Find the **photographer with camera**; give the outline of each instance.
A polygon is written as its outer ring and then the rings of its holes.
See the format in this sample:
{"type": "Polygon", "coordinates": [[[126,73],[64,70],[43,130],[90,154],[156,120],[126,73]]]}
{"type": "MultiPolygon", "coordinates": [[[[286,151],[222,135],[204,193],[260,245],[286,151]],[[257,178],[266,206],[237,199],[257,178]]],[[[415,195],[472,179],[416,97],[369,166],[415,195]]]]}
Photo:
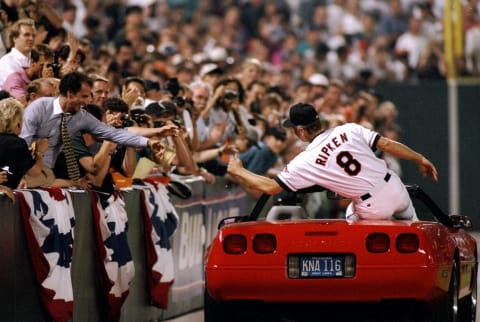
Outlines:
{"type": "Polygon", "coordinates": [[[225,126],[224,133],[219,142],[214,142],[218,145],[226,141],[233,142],[235,139],[238,132],[245,130],[246,123],[245,125],[240,115],[239,109],[244,97],[244,90],[239,80],[235,78],[224,78],[217,83],[214,88],[214,95],[209,100],[205,109],[201,111],[200,115],[205,121],[207,125],[210,129],[220,124],[224,124],[225,126]]]}
{"type": "Polygon", "coordinates": [[[128,130],[130,132],[146,137],[164,137],[176,134],[177,125],[172,124],[166,124],[160,127],[154,127],[153,121],[150,115],[143,109],[136,108],[136,109],[129,110],[128,105],[125,101],[119,98],[112,98],[114,97],[105,99],[103,106],[105,110],[106,123],[116,128],[120,128],[128,130]]]}
{"type": "Polygon", "coordinates": [[[177,114],[179,118],[182,122],[186,132],[188,134],[185,138],[189,147],[192,151],[195,150],[198,145],[198,137],[195,124],[194,124],[192,111],[193,109],[193,101],[191,97],[191,92],[188,86],[182,84],[178,82],[177,78],[172,78],[174,79],[169,79],[166,83],[166,88],[170,88],[173,86],[168,84],[172,82],[174,83],[175,89],[171,91],[171,99],[175,104],[177,108],[177,114]]]}
{"type": "Polygon", "coordinates": [[[170,100],[174,102],[177,108],[177,114],[182,120],[186,129],[191,140],[193,140],[194,130],[192,111],[193,107],[193,101],[191,97],[191,91],[188,86],[179,82],[177,77],[167,79],[163,88],[164,96],[162,100],[170,100]]]}
{"type": "MultiPolygon", "coordinates": [[[[203,144],[202,149],[212,148],[229,147],[234,143],[236,138],[239,133],[245,133],[250,126],[247,117],[243,117],[242,109],[245,109],[241,105],[244,99],[244,90],[239,80],[235,78],[224,78],[217,83],[215,87],[213,96],[209,99],[205,108],[199,112],[201,120],[197,120],[197,125],[199,121],[203,121],[210,132],[221,130],[222,134],[216,142],[210,139],[205,142],[210,142],[210,147],[203,144]]],[[[224,176],[226,172],[226,165],[228,162],[228,155],[224,154],[225,158],[222,162],[221,153],[217,159],[207,161],[202,165],[210,172],[219,176],[224,176]]]]}
{"type": "Polygon", "coordinates": [[[128,105],[126,105],[126,102],[121,99],[117,98],[110,98],[105,101],[103,106],[106,108],[106,117],[107,123],[117,128],[127,128],[136,132],[131,128],[135,127],[150,128],[152,124],[149,116],[145,114],[145,111],[141,109],[136,109],[129,111],[128,105]],[[113,99],[122,101],[125,105],[110,107],[108,102],[113,99]]]}

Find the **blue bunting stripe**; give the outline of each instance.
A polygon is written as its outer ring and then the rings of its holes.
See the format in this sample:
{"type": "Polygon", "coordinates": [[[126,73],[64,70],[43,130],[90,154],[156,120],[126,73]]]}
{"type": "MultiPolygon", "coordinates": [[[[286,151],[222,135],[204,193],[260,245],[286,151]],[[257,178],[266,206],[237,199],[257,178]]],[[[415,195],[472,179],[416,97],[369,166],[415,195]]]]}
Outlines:
{"type": "Polygon", "coordinates": [[[73,293],[71,277],[72,252],[73,248],[73,229],[75,222],[71,196],[68,191],[57,188],[49,188],[47,189],[23,190],[17,191],[28,247],[37,281],[40,285],[40,294],[41,300],[53,321],[64,322],[71,320],[73,312],[73,293]]]}
{"type": "Polygon", "coordinates": [[[145,236],[147,276],[147,282],[152,304],[163,309],[168,308],[168,292],[170,287],[174,281],[174,266],[173,255],[169,239],[174,233],[178,227],[179,219],[175,209],[172,204],[165,186],[161,183],[149,182],[137,182],[133,187],[142,191],[142,208],[145,230],[145,236]]]}
{"type": "Polygon", "coordinates": [[[121,308],[129,292],[129,286],[134,277],[135,272],[134,265],[127,239],[128,218],[126,213],[124,201],[117,192],[107,198],[100,196],[95,192],[91,192],[92,204],[92,210],[93,210],[97,244],[97,257],[99,272],[99,280],[108,304],[107,321],[120,321],[121,308]]]}

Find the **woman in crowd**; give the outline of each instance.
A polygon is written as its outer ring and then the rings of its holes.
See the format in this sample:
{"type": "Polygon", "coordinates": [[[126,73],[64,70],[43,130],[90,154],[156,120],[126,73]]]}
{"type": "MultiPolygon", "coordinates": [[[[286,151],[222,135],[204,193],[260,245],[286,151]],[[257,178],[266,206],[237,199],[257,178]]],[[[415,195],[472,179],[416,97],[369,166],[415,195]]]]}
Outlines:
{"type": "Polygon", "coordinates": [[[13,200],[14,198],[11,189],[22,188],[26,188],[26,181],[22,178],[27,174],[33,177],[42,175],[43,155],[48,148],[48,144],[47,140],[42,140],[36,141],[34,149],[30,150],[26,142],[18,136],[21,130],[23,121],[23,106],[19,101],[13,98],[6,98],[0,101],[0,164],[3,174],[0,178],[0,182],[4,187],[1,189],[13,200]]]}

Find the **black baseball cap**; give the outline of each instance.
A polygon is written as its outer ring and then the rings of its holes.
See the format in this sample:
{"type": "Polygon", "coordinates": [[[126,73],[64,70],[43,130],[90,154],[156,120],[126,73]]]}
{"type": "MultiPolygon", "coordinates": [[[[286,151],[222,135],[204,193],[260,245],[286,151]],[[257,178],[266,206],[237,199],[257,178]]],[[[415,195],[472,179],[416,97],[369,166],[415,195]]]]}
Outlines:
{"type": "Polygon", "coordinates": [[[315,109],[311,104],[305,103],[297,103],[290,107],[289,114],[289,118],[283,122],[283,127],[288,128],[299,126],[303,126],[308,125],[313,123],[317,120],[319,120],[319,116],[315,109]]]}

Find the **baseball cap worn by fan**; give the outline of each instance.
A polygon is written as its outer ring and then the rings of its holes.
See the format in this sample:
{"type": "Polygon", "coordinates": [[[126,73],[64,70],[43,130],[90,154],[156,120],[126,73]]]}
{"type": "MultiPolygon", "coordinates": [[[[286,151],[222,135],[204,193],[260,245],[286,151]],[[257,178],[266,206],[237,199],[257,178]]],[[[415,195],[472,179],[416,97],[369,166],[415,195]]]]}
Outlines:
{"type": "Polygon", "coordinates": [[[215,47],[211,49],[208,54],[210,60],[214,62],[223,62],[227,59],[228,55],[227,51],[225,48],[221,47],[215,47]]]}
{"type": "Polygon", "coordinates": [[[314,86],[321,86],[326,87],[329,85],[329,81],[327,77],[324,75],[319,73],[315,73],[308,78],[308,82],[314,86]]]}
{"type": "Polygon", "coordinates": [[[311,124],[320,118],[318,114],[312,105],[305,103],[297,103],[292,106],[289,111],[289,118],[283,122],[283,127],[288,128],[299,126],[305,126],[311,124]]]}
{"type": "Polygon", "coordinates": [[[222,72],[222,70],[217,64],[213,63],[208,63],[204,65],[201,68],[199,73],[200,77],[202,77],[208,74],[215,74],[213,73],[221,74],[222,72]]]}

